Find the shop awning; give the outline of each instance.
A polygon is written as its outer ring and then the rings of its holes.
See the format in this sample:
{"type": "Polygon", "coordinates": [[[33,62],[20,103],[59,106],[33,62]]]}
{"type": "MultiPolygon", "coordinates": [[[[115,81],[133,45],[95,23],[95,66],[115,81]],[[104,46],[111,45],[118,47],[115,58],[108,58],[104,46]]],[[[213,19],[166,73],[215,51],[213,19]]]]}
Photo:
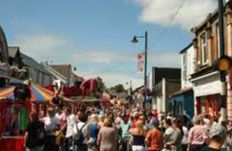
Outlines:
{"type": "Polygon", "coordinates": [[[184,88],[172,94],[172,96],[175,96],[183,94],[190,91],[194,91],[193,90],[190,86],[190,88],[184,88]]]}
{"type": "MultiPolygon", "coordinates": [[[[55,94],[52,92],[40,86],[35,84],[31,84],[31,86],[29,87],[31,91],[31,101],[34,101],[42,103],[47,101],[51,101],[55,94]]],[[[11,86],[1,89],[0,90],[0,99],[5,99],[7,98],[14,99],[14,94],[13,92],[15,88],[15,86],[11,86]]]]}

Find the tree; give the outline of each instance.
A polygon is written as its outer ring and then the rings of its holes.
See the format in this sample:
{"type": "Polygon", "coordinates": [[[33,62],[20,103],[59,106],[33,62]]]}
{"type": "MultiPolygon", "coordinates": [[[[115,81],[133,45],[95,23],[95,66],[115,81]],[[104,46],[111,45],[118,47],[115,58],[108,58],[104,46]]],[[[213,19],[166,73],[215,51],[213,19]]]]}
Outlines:
{"type": "Polygon", "coordinates": [[[126,91],[123,85],[121,84],[117,84],[119,85],[116,85],[110,88],[112,90],[116,91],[118,93],[126,92],[126,91]]]}

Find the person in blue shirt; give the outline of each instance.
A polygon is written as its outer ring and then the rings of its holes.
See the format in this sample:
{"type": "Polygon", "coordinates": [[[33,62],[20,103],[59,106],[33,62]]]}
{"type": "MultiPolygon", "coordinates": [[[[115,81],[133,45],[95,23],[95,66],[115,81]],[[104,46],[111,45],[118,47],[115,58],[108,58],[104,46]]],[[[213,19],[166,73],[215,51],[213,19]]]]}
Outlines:
{"type": "Polygon", "coordinates": [[[131,128],[131,122],[126,115],[123,114],[122,117],[122,122],[120,123],[121,135],[121,149],[119,150],[123,151],[127,151],[129,150],[129,146],[128,143],[130,139],[129,129],[131,128]]]}

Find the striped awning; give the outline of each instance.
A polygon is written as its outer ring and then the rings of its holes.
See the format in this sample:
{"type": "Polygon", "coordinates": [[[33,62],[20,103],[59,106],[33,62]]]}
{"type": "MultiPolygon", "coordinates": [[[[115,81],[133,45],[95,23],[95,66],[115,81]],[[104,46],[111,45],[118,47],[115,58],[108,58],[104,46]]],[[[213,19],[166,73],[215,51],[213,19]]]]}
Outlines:
{"type": "MultiPolygon", "coordinates": [[[[55,94],[52,92],[36,84],[31,84],[30,88],[29,86],[31,93],[31,101],[34,101],[42,103],[47,101],[51,101],[55,94]]],[[[11,98],[9,99],[14,99],[14,92],[15,86],[11,86],[1,89],[0,90],[0,99],[11,98]]]]}

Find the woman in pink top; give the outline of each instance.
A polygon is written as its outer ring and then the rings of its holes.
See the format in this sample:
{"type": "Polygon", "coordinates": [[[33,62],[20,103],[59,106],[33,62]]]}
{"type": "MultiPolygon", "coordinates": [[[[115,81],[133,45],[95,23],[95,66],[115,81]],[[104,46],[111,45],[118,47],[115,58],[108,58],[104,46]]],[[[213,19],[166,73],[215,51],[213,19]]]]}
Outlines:
{"type": "Polygon", "coordinates": [[[198,151],[205,147],[206,144],[205,144],[207,137],[207,128],[203,125],[202,120],[203,119],[199,116],[196,116],[194,117],[192,123],[193,121],[194,126],[190,129],[188,138],[188,142],[190,149],[190,151],[198,151]]]}

